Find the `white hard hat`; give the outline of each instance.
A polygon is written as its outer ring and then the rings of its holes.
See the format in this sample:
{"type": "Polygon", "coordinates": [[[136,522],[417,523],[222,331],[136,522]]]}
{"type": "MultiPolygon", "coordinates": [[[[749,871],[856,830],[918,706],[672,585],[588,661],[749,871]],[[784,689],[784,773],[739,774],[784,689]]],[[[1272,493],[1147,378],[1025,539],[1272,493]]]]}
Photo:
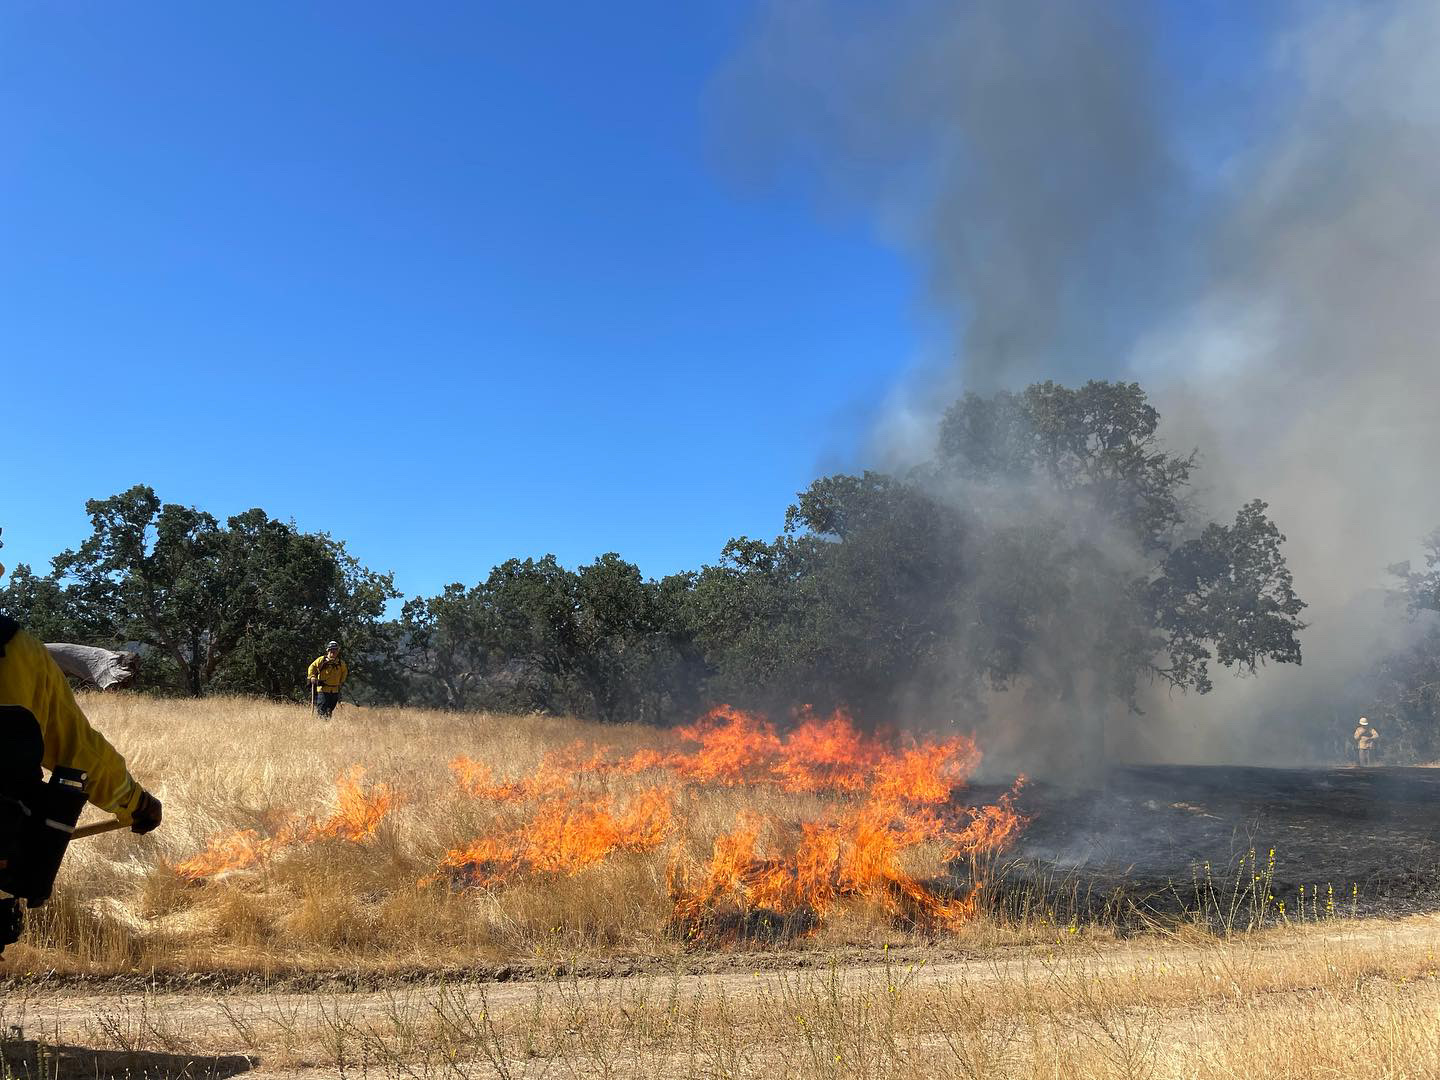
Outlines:
{"type": "Polygon", "coordinates": [[[1362,716],[1359,720],[1359,725],[1368,725],[1369,723],[1368,719],[1362,716]]]}

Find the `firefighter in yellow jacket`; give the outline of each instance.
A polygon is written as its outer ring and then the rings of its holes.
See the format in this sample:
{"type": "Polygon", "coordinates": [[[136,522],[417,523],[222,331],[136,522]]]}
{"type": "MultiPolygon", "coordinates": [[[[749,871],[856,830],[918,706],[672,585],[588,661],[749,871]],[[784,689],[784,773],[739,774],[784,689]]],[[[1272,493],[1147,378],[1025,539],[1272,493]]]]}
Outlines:
{"type": "MultiPolygon", "coordinates": [[[[12,620],[0,614],[0,865],[15,892],[0,891],[0,949],[17,939],[24,920],[19,898],[28,894],[10,881],[31,856],[26,821],[35,815],[28,808],[40,783],[40,767],[50,770],[53,783],[64,781],[76,790],[74,812],[78,816],[82,788],[84,798],[139,833],[147,833],[162,824],[162,803],[140,786],[128,771],[125,760],[87,720],[63,675],[42,643],[12,620]]],[[[59,852],[51,869],[58,868],[59,852]]],[[[27,895],[33,905],[37,896],[27,895]]]]}
{"type": "Polygon", "coordinates": [[[342,688],[348,677],[348,666],[339,654],[340,647],[338,642],[330,641],[327,645],[325,654],[313,661],[308,670],[308,681],[314,695],[314,707],[319,716],[329,718],[340,701],[342,688]]]}

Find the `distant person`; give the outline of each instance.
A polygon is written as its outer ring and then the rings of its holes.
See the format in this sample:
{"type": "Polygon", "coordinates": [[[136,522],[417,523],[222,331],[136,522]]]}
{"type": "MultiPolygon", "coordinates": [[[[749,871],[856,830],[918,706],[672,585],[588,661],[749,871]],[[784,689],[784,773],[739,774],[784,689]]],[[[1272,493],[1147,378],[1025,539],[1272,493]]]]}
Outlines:
{"type": "Polygon", "coordinates": [[[1368,766],[1372,764],[1373,749],[1380,736],[1376,729],[1367,718],[1362,716],[1359,720],[1352,737],[1356,745],[1359,765],[1368,766]]]}
{"type": "Polygon", "coordinates": [[[330,718],[341,699],[341,692],[348,675],[348,666],[340,657],[340,647],[338,642],[332,640],[327,645],[325,654],[313,661],[308,670],[308,678],[313,696],[315,712],[322,717],[330,718]]]}
{"type": "Polygon", "coordinates": [[[162,824],[162,803],[138,784],[128,771],[124,758],[88,722],[59,667],[42,643],[9,618],[0,614],[0,950],[18,940],[23,928],[22,897],[34,906],[47,899],[68,835],[86,800],[114,816],[136,833],[147,833],[162,824]],[[51,771],[50,783],[42,783],[42,767],[51,771]]]}

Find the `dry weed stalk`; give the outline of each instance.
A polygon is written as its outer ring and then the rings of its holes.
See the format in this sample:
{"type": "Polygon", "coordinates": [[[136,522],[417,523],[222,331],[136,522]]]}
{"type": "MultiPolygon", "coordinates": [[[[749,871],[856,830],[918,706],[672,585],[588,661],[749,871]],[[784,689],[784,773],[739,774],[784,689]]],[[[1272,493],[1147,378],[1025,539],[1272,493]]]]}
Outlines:
{"type": "Polygon", "coordinates": [[[13,1075],[67,1043],[130,1056],[137,1074],[202,1076],[225,1055],[250,1055],[276,1071],[315,1069],[389,1077],[582,1077],[951,1078],[1189,1078],[1345,1076],[1358,1080],[1435,1075],[1440,1066],[1440,986],[1433,966],[1438,922],[1423,918],[1400,924],[1290,928],[1189,944],[1155,939],[1093,947],[1081,939],[944,966],[894,961],[863,969],[839,966],[794,972],[588,980],[566,977],[526,984],[445,983],[356,993],[139,994],[112,998],[98,1021],[87,1005],[39,988],[7,995],[0,1018],[9,1022],[4,1048],[13,1075]]]}

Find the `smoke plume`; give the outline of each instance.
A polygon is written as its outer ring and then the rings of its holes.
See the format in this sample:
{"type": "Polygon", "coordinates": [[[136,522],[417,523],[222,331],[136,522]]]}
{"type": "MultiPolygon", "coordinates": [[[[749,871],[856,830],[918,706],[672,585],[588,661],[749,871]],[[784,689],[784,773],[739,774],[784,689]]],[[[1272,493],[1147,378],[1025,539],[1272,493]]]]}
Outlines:
{"type": "Polygon", "coordinates": [[[1433,355],[1440,333],[1440,65],[1440,7],[1422,0],[1320,2],[1256,11],[1257,5],[1072,4],[1066,0],[906,0],[882,6],[838,0],[774,1],[718,85],[749,162],[812,181],[821,199],[871,215],[882,238],[910,254],[924,275],[924,304],[947,328],[934,350],[947,360],[912,375],[881,425],[879,457],[891,461],[931,451],[936,413],[961,390],[1020,386],[1035,379],[1137,378],[1158,402],[1171,446],[1201,449],[1204,506],[1222,519],[1246,498],[1264,498],[1285,533],[1298,591],[1309,603],[1305,667],[1222,684],[1207,699],[1155,699],[1133,735],[1136,756],[1287,762],[1332,752],[1366,698],[1363,675],[1379,647],[1405,633],[1402,617],[1379,601],[1387,564],[1412,556],[1422,535],[1440,524],[1440,488],[1430,474],[1440,455],[1440,364],[1433,355]]]}

